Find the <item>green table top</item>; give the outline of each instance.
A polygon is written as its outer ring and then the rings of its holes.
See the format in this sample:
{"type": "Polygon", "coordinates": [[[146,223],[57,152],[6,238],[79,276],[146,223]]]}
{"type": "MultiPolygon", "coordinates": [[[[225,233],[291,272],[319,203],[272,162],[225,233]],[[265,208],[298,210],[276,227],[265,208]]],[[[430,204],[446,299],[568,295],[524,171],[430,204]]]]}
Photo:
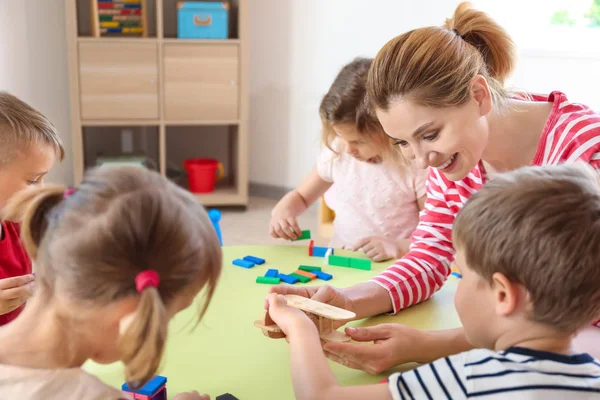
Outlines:
{"type": "MultiPolygon", "coordinates": [[[[296,270],[299,265],[310,265],[321,266],[324,271],[333,275],[333,279],[327,283],[337,287],[345,287],[367,280],[387,267],[389,262],[374,264],[372,271],[367,271],[323,265],[323,258],[308,256],[307,247],[301,244],[286,246],[223,247],[223,273],[208,311],[198,326],[194,329],[198,308],[193,305],[176,316],[169,326],[169,336],[162,368],[158,373],[168,378],[167,386],[170,397],[179,392],[193,390],[210,394],[212,399],[223,393],[230,393],[242,400],[285,400],[294,398],[291,382],[287,341],[266,338],[252,323],[264,316],[263,302],[270,286],[255,283],[256,277],[264,275],[268,268],[273,268],[288,274],[296,270]],[[266,264],[247,269],[231,265],[232,260],[250,255],[266,259],[266,264]]],[[[362,326],[393,322],[403,323],[422,329],[443,329],[461,326],[453,305],[457,278],[451,276],[442,289],[431,300],[405,310],[394,316],[384,315],[361,321],[350,322],[354,326],[362,326]]],[[[375,383],[383,379],[384,375],[375,376],[330,362],[336,376],[342,385],[354,385],[375,383]]],[[[120,387],[124,380],[122,364],[100,365],[89,362],[84,368],[112,386],[120,387]]],[[[364,255],[336,250],[336,254],[364,258],[364,255]]],[[[305,285],[322,285],[324,281],[316,280],[305,285]]]]}

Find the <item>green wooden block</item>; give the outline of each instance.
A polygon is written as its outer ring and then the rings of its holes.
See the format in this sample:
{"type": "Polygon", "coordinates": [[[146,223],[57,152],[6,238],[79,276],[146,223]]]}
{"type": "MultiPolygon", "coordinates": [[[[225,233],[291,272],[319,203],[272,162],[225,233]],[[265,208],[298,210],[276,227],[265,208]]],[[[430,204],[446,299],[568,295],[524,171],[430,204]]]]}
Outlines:
{"type": "Polygon", "coordinates": [[[279,284],[280,282],[280,278],[278,277],[270,277],[258,276],[256,279],[256,283],[269,284],[279,284]]]}
{"type": "Polygon", "coordinates": [[[289,274],[289,275],[294,277],[298,279],[300,282],[305,283],[310,282],[311,280],[310,278],[299,274],[293,273],[289,274]]]}
{"type": "Polygon", "coordinates": [[[300,265],[298,269],[301,270],[309,272],[316,271],[321,271],[321,267],[312,266],[300,265]]]}
{"type": "Polygon", "coordinates": [[[364,270],[371,270],[371,260],[366,259],[350,258],[349,259],[349,267],[352,268],[364,270]]]}
{"type": "Polygon", "coordinates": [[[303,240],[311,239],[311,234],[310,230],[303,230],[301,235],[295,239],[293,239],[294,241],[303,240]]]}
{"type": "Polygon", "coordinates": [[[346,267],[350,267],[350,259],[347,257],[332,255],[330,255],[328,261],[329,265],[346,267]]]}

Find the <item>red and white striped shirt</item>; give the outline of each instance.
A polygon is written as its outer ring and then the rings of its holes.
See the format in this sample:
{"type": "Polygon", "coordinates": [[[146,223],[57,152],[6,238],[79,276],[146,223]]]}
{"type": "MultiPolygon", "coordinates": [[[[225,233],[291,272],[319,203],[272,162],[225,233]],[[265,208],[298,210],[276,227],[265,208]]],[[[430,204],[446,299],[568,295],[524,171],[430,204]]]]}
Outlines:
{"type": "MultiPolygon", "coordinates": [[[[391,296],[394,314],[400,310],[428,299],[441,288],[450,272],[455,253],[451,239],[451,231],[456,215],[471,195],[479,190],[485,182],[484,171],[480,162],[464,179],[455,182],[449,180],[434,168],[430,169],[427,185],[427,200],[417,228],[413,233],[410,251],[402,258],[371,280],[387,290],[391,296]]],[[[534,100],[552,102],[553,106],[541,136],[540,142],[532,165],[552,165],[579,160],[584,161],[600,171],[600,114],[583,105],[569,102],[563,93],[555,91],[548,96],[533,96],[534,100]]],[[[600,326],[600,320],[595,325],[600,326]]]]}

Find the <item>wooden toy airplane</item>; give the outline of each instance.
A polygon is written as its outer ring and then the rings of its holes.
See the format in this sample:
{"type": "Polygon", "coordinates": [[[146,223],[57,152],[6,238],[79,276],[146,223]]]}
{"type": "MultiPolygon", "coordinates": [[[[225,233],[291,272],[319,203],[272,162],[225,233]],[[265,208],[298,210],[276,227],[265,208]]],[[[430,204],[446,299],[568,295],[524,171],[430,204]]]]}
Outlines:
{"type": "MultiPolygon", "coordinates": [[[[293,307],[297,308],[307,313],[315,323],[318,329],[321,339],[325,341],[340,342],[351,341],[350,337],[334,329],[334,321],[345,321],[350,320],[356,317],[356,313],[297,295],[284,295],[287,301],[287,305],[293,307]]],[[[264,321],[255,321],[254,325],[262,330],[264,335],[273,338],[284,338],[285,334],[273,321],[267,311],[264,321]]]]}

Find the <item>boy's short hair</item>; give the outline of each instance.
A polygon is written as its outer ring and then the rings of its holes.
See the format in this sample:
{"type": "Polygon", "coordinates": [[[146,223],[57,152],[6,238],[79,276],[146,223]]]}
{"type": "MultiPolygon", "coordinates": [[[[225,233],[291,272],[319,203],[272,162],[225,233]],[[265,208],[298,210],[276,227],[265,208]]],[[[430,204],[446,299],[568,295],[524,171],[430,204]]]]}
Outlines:
{"type": "Polygon", "coordinates": [[[537,322],[547,324],[566,333],[573,333],[600,316],[600,200],[599,178],[597,172],[584,163],[558,166],[526,167],[497,176],[471,197],[456,218],[453,229],[454,245],[462,251],[469,268],[491,283],[492,274],[499,272],[511,280],[522,284],[529,292],[533,306],[529,318],[537,322]]]}
{"type": "Polygon", "coordinates": [[[12,95],[4,91],[0,91],[0,166],[9,163],[18,156],[20,151],[26,150],[30,145],[42,143],[52,147],[61,161],[64,159],[64,149],[62,141],[56,129],[46,117],[23,101],[12,95]]]}

